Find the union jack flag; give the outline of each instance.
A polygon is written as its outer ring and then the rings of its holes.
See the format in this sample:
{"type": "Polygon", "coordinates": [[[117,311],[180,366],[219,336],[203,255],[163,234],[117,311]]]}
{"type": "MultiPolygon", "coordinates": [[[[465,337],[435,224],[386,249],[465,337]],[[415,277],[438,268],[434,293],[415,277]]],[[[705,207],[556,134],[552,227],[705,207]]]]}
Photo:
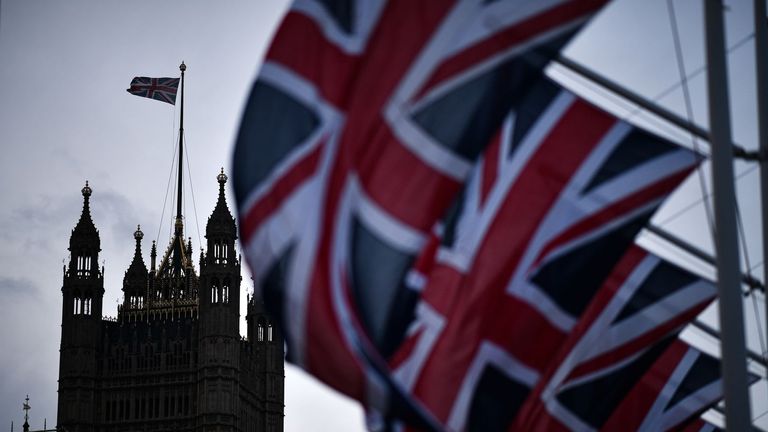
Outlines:
{"type": "MultiPolygon", "coordinates": [[[[543,78],[516,102],[492,145],[487,149],[446,221],[438,227],[426,252],[434,256],[420,259],[405,281],[421,294],[415,318],[399,351],[389,360],[397,378],[423,405],[451,430],[506,430],[557,353],[640,230],[663,200],[698,165],[695,154],[614,118],[543,78]]],[[[683,298],[697,305],[696,296],[683,298]]]]}
{"type": "MultiPolygon", "coordinates": [[[[723,395],[721,369],[721,365],[719,360],[690,346],[686,343],[678,339],[671,343],[640,378],[634,377],[635,384],[607,420],[602,430],[675,431],[684,432],[720,430],[702,421],[695,417],[722,399],[723,395]]],[[[756,374],[748,373],[749,384],[753,384],[760,379],[756,374]]]]}
{"type": "MultiPolygon", "coordinates": [[[[702,311],[717,296],[714,285],[633,245],[618,263],[560,350],[559,354],[553,357],[549,370],[541,379],[518,417],[516,424],[520,430],[540,431],[557,430],[615,430],[615,426],[606,425],[609,417],[625,422],[644,413],[649,414],[646,423],[659,425],[661,412],[639,407],[639,400],[621,408],[620,404],[625,398],[627,392],[667,347],[664,341],[673,338],[681,328],[702,311]]],[[[696,410],[681,411],[688,414],[681,421],[700,411],[698,405],[696,410]]],[[[718,374],[717,363],[709,373],[718,374]]],[[[663,430],[659,427],[646,427],[645,430],[663,430]]]]}
{"type": "MultiPolygon", "coordinates": [[[[256,290],[285,329],[288,359],[342,392],[364,402],[374,412],[386,413],[397,409],[398,399],[380,352],[398,347],[397,332],[391,337],[391,316],[400,306],[398,298],[404,292],[403,277],[425,243],[432,225],[446,210],[514,100],[539,76],[544,65],[605,0],[487,1],[476,0],[417,2],[405,0],[336,1],[296,0],[279,29],[247,103],[234,156],[234,184],[246,256],[254,275],[256,290]]],[[[429,416],[405,399],[407,408],[430,425],[429,416]]]]}
{"type": "Polygon", "coordinates": [[[166,78],[134,77],[130,84],[130,88],[125,91],[138,96],[150,98],[171,104],[175,104],[176,97],[180,79],[178,78],[166,78]]]}
{"type": "Polygon", "coordinates": [[[372,414],[411,416],[419,427],[452,429],[505,428],[528,396],[637,233],[665,197],[696,165],[695,155],[619,121],[541,78],[541,68],[600,5],[602,1],[492,2],[469,1],[412,3],[404,0],[335,2],[297,1],[284,20],[248,101],[235,153],[234,180],[246,256],[253,271],[257,289],[285,329],[289,359],[337,389],[365,403],[372,414]],[[444,224],[431,228],[453,201],[456,205],[444,224]],[[414,309],[416,316],[402,339],[414,309]]]}

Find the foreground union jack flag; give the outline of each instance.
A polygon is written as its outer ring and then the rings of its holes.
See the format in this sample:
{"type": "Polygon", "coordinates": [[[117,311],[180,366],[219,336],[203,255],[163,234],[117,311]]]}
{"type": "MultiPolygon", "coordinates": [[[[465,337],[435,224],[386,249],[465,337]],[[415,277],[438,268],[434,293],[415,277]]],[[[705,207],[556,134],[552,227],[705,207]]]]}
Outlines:
{"type": "MultiPolygon", "coordinates": [[[[403,345],[390,361],[400,382],[442,422],[452,430],[487,430],[510,424],[517,413],[624,254],[658,206],[697,165],[695,154],[623,122],[554,85],[549,79],[539,79],[515,104],[491,146],[487,149],[447,220],[437,229],[441,245],[425,249],[432,259],[421,259],[407,280],[420,295],[416,318],[403,345]]],[[[684,312],[712,296],[712,290],[686,292],[684,312]]]]}
{"type": "Polygon", "coordinates": [[[599,0],[530,2],[512,1],[463,1],[415,2],[405,0],[336,2],[296,1],[281,25],[247,103],[234,157],[234,183],[246,256],[253,271],[257,289],[272,310],[284,324],[290,360],[346,394],[365,402],[371,409],[387,412],[392,389],[379,350],[393,343],[388,340],[389,316],[400,290],[402,277],[425,242],[426,234],[453,199],[477,157],[494,134],[514,98],[538,76],[544,64],[605,1],[599,0]]]}
{"type": "Polygon", "coordinates": [[[130,87],[126,91],[132,94],[153,99],[172,104],[175,104],[176,97],[180,80],[179,78],[162,78],[134,77],[130,84],[130,87]]]}
{"type": "Polygon", "coordinates": [[[248,100],[234,154],[233,177],[245,254],[252,271],[257,292],[283,327],[289,360],[366,406],[372,426],[396,416],[421,429],[473,429],[476,419],[487,419],[503,430],[546,368],[548,363],[634,237],[660,203],[696,165],[695,155],[623,123],[542,79],[542,68],[605,1],[601,0],[496,1],[296,0],[280,27],[248,100]],[[499,395],[520,397],[498,412],[490,401],[499,395]],[[510,374],[515,377],[511,393],[493,386],[510,374]],[[444,224],[436,224],[454,203],[454,210],[444,224]]]}

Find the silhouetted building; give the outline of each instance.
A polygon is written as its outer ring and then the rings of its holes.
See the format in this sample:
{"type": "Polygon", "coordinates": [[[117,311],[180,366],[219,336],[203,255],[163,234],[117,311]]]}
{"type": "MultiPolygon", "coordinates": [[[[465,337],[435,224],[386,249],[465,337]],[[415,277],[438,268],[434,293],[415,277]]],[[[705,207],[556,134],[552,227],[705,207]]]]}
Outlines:
{"type": "Polygon", "coordinates": [[[88,431],[255,431],[278,432],[283,430],[283,341],[259,302],[247,298],[247,338],[241,338],[239,331],[241,264],[235,249],[236,225],[225,200],[224,189],[227,178],[223,172],[218,176],[219,192],[218,201],[206,227],[207,250],[200,252],[198,270],[193,261],[191,239],[185,242],[180,210],[176,218],[174,235],[158,264],[156,246],[152,243],[149,271],[142,257],[141,244],[143,234],[139,227],[134,234],[137,249],[123,279],[124,302],[118,306],[116,319],[103,318],[104,268],[99,268],[100,237],[91,217],[89,203],[92,190],[87,184],[82,190],[84,201],[81,217],[71,234],[69,265],[64,268],[57,427],[69,432],[88,431]]]}

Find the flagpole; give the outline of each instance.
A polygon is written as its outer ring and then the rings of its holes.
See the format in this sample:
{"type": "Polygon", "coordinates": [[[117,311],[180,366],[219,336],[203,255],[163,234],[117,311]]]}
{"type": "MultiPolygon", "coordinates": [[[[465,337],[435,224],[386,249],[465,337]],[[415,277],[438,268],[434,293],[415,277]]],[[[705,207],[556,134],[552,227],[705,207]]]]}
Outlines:
{"type": "Polygon", "coordinates": [[[182,190],[183,144],[184,126],[183,128],[184,114],[184,78],[186,67],[183,61],[179,67],[181,74],[181,101],[179,137],[179,148],[178,171],[178,185],[177,204],[176,227],[176,233],[181,236],[182,220],[182,190]]]}
{"type": "Polygon", "coordinates": [[[730,106],[728,96],[728,78],[725,48],[723,6],[722,0],[704,0],[706,49],[708,69],[707,84],[709,107],[710,139],[714,200],[715,228],[715,241],[718,278],[717,282],[719,297],[719,316],[721,335],[722,374],[726,416],[725,421],[727,431],[746,431],[751,429],[751,422],[746,367],[746,353],[743,310],[739,277],[739,253],[737,239],[735,207],[735,194],[731,143],[730,106]]]}
{"type": "MultiPolygon", "coordinates": [[[[755,52],[758,117],[757,117],[759,149],[761,154],[760,165],[760,177],[762,228],[762,246],[764,261],[768,254],[768,123],[768,83],[765,76],[768,72],[768,26],[766,20],[766,7],[765,0],[754,0],[755,52]]],[[[763,281],[768,283],[768,263],[763,263],[763,281]]],[[[766,311],[768,311],[768,295],[766,295],[766,311]]],[[[768,315],[765,322],[768,329],[768,315]]]]}
{"type": "MultiPolygon", "coordinates": [[[[710,135],[708,131],[658,104],[638,94],[610,79],[566,57],[560,56],[551,62],[577,75],[590,81],[594,84],[636,105],[642,109],[700,138],[709,142],[710,135]]],[[[757,152],[750,152],[735,143],[731,143],[735,157],[745,160],[756,160],[760,157],[757,152]]]]}

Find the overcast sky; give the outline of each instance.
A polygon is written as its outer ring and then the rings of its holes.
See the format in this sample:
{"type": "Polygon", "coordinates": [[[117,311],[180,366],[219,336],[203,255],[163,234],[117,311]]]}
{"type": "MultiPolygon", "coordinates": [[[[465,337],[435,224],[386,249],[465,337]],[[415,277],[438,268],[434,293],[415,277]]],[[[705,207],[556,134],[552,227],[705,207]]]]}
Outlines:
{"type": "MultiPolygon", "coordinates": [[[[61,308],[62,261],[68,257],[68,239],[83,206],[80,190],[88,179],[93,190],[92,215],[101,235],[101,259],[106,267],[104,315],[115,315],[123,274],[132,258],[135,226],[140,223],[145,234],[143,252],[148,264],[150,241],[157,240],[161,251],[169,238],[171,206],[165,201],[178,126],[178,110],[174,106],[129,95],[125,90],[133,76],[177,76],[179,62],[186,61],[185,135],[192,189],[185,192],[186,230],[198,252],[205,223],[216,201],[218,168],[227,168],[244,101],[269,40],[287,6],[287,0],[210,1],[174,0],[162,1],[0,0],[0,267],[0,431],[23,422],[22,401],[27,392],[31,398],[33,427],[55,424],[61,308]]],[[[613,3],[570,46],[566,54],[651,99],[680,81],[666,0],[630,0],[613,3]]],[[[363,431],[362,415],[356,405],[327,391],[293,368],[288,368],[286,382],[286,431],[329,430],[363,431]]],[[[730,53],[734,140],[748,148],[755,148],[755,123],[751,0],[728,1],[728,45],[746,41],[730,53]]],[[[655,222],[707,250],[712,250],[697,177],[690,179],[655,218],[655,222]]],[[[749,265],[762,276],[756,169],[741,162],[737,166],[740,203],[748,238],[749,265]]],[[[700,1],[675,0],[686,71],[694,71],[704,65],[700,1]]],[[[690,80],[695,122],[707,126],[703,73],[690,80]]],[[[552,71],[565,82],[632,121],[644,121],[572,79],[552,71]]],[[[706,274],[710,271],[648,237],[643,243],[706,274]]],[[[690,144],[690,137],[656,121],[644,122],[681,143],[690,144]]],[[[675,91],[657,101],[684,115],[682,92],[675,91]]],[[[753,349],[760,350],[753,318],[747,327],[753,349]]],[[[753,413],[756,417],[765,410],[765,394],[753,413]]],[[[764,324],[763,296],[756,302],[764,324]]],[[[752,298],[746,298],[747,312],[754,316],[752,298]]],[[[702,347],[715,345],[702,339],[702,347]]]]}

